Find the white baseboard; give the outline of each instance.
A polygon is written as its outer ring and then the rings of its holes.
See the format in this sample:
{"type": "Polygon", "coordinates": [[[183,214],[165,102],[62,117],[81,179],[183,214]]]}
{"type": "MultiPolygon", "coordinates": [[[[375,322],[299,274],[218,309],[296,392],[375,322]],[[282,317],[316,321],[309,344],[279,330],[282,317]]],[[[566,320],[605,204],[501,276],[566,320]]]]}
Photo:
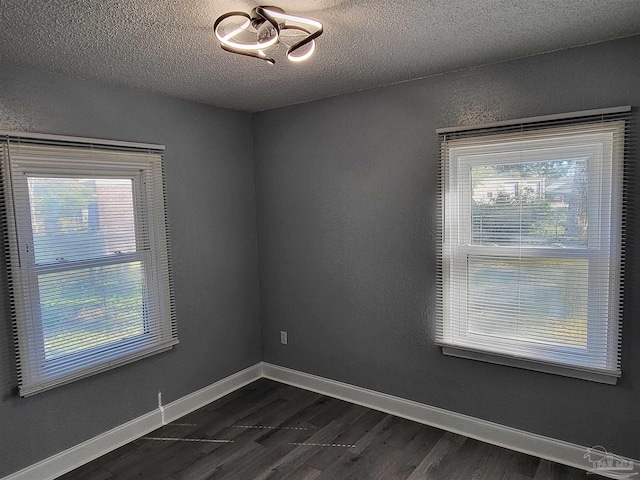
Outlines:
{"type": "MultiPolygon", "coordinates": [[[[51,480],[66,473],[140,437],[162,426],[161,410],[157,409],[84,442],[41,461],[6,477],[1,480],[51,480]]],[[[171,422],[193,411],[262,377],[262,364],[259,363],[163,406],[165,417],[165,423],[171,422]]]]}
{"type": "MultiPolygon", "coordinates": [[[[598,451],[592,452],[591,457],[584,458],[589,449],[586,447],[520,430],[480,419],[363,388],[263,362],[263,377],[360,405],[495,445],[577,468],[587,471],[593,471],[594,465],[589,459],[598,457],[598,451]]],[[[610,454],[613,458],[621,460],[632,469],[625,473],[638,475],[640,471],[640,461],[610,454]]],[[[620,471],[610,473],[600,468],[596,473],[611,478],[630,478],[620,476],[620,471]]]]}
{"type": "MultiPolygon", "coordinates": [[[[590,472],[593,467],[586,447],[539,435],[382,393],[275,365],[261,362],[168,404],[164,406],[165,423],[169,423],[189,413],[262,377],[340,399],[502,447],[578,468],[590,472]]],[[[95,459],[162,426],[161,410],[157,409],[144,415],[6,477],[1,480],[51,480],[95,459]]],[[[632,468],[625,477],[602,470],[596,472],[601,475],[612,478],[633,478],[640,473],[640,461],[614,455],[614,460],[621,460],[632,468]]],[[[591,454],[597,458],[598,450],[591,454]]]]}

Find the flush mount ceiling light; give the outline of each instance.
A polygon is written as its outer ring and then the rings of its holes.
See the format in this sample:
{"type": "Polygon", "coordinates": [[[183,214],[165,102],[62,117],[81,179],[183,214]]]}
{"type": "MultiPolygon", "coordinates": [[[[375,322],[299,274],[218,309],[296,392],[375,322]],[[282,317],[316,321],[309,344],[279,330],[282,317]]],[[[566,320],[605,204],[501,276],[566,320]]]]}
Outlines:
{"type": "Polygon", "coordinates": [[[315,52],[315,39],[323,33],[323,27],[321,23],[315,20],[286,14],[281,8],[270,6],[259,6],[250,11],[250,15],[244,12],[230,12],[219,16],[214,25],[215,34],[223,49],[230,52],[257,58],[264,60],[273,65],[276,61],[265,53],[266,49],[282,44],[287,46],[286,57],[293,62],[300,62],[309,58],[315,52]],[[289,39],[290,43],[285,43],[285,39],[289,39]]]}

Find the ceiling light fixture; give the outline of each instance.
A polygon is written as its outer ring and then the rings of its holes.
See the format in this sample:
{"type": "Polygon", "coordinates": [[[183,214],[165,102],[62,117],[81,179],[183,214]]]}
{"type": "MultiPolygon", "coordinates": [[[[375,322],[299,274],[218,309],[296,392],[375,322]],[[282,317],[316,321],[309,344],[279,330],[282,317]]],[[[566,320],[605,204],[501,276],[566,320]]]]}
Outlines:
{"type": "MultiPolygon", "coordinates": [[[[273,65],[276,61],[266,54],[264,50],[276,46],[280,43],[287,45],[286,57],[293,62],[300,62],[309,58],[315,52],[315,39],[323,33],[323,26],[319,21],[287,14],[281,8],[270,6],[259,6],[251,10],[250,14],[243,12],[229,12],[218,17],[214,25],[215,34],[220,43],[222,48],[226,51],[261,59],[273,65]],[[283,40],[285,30],[302,32],[305,37],[288,45],[283,40]]],[[[294,40],[295,36],[286,35],[294,40]]]]}

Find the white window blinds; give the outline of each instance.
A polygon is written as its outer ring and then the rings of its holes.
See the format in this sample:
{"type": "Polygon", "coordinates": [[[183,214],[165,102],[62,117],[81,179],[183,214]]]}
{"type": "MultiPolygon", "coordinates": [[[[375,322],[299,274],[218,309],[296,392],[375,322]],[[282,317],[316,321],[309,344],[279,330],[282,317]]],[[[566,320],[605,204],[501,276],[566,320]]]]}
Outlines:
{"type": "Polygon", "coordinates": [[[620,375],[621,311],[625,208],[625,161],[629,115],[629,107],[510,122],[477,128],[441,130],[441,188],[439,193],[440,219],[438,261],[438,310],[436,340],[446,353],[530,368],[611,383],[620,375]]]}
{"type": "Polygon", "coordinates": [[[73,141],[7,136],[0,141],[7,243],[20,394],[26,396],[168,349],[177,342],[174,301],[169,259],[169,241],[162,170],[162,150],[132,145],[107,145],[94,142],[86,144],[80,138],[73,141]]]}

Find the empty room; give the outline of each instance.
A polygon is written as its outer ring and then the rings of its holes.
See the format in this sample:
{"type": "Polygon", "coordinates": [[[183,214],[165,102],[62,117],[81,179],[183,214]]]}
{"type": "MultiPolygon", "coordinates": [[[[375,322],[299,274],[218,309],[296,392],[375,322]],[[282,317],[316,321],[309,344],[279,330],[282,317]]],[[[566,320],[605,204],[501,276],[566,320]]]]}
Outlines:
{"type": "Polygon", "coordinates": [[[1,0],[0,5],[0,217],[4,251],[0,280],[0,480],[210,479],[241,480],[443,479],[532,480],[640,477],[640,300],[634,289],[640,282],[640,194],[637,171],[640,93],[640,2],[636,0],[477,0],[387,1],[323,0],[262,5],[242,0],[1,0]]]}

